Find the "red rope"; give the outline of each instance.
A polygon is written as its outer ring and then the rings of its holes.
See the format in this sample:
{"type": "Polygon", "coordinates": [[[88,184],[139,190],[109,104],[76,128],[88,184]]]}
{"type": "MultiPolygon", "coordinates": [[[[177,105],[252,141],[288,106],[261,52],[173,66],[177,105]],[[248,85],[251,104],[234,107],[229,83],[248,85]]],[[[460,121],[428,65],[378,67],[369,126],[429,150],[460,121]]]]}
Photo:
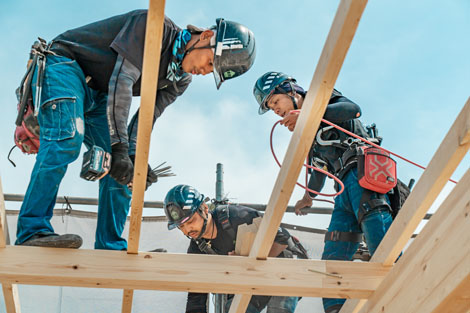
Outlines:
{"type": "MultiPolygon", "coordinates": [[[[311,193],[323,196],[332,197],[336,196],[340,194],[344,191],[344,184],[335,176],[326,171],[307,164],[302,165],[306,168],[306,181],[305,186],[297,182],[296,184],[311,193]],[[333,179],[341,186],[340,191],[336,193],[332,194],[328,194],[322,193],[312,190],[307,187],[308,183],[308,172],[307,168],[309,168],[324,174],[333,179]]],[[[383,150],[401,159],[422,169],[427,169],[423,166],[397,154],[392,152],[353,133],[329,121],[322,119],[321,121],[328,125],[332,126],[341,131],[372,146],[383,150]]],[[[273,144],[273,134],[275,127],[283,120],[279,120],[273,125],[270,136],[270,143],[271,151],[275,160],[279,167],[281,166],[274,151],[273,144]]],[[[322,199],[312,199],[316,201],[321,201],[325,202],[334,203],[333,201],[322,199]]],[[[289,112],[291,113],[299,114],[301,110],[293,110],[289,112]]],[[[456,184],[458,182],[450,179],[448,180],[456,184]]]]}
{"type": "MultiPolygon", "coordinates": [[[[309,192],[319,195],[323,196],[332,197],[336,196],[340,194],[344,191],[344,185],[341,180],[332,174],[326,171],[307,164],[303,164],[304,167],[306,167],[306,186],[303,185],[297,182],[295,183],[299,186],[309,192]],[[307,182],[308,172],[307,168],[309,168],[324,174],[333,179],[339,184],[341,188],[340,189],[337,193],[331,194],[321,193],[313,190],[306,187],[308,185],[307,182]]],[[[270,136],[270,143],[271,151],[275,160],[279,167],[281,167],[281,165],[274,151],[273,144],[273,133],[275,128],[280,122],[281,121],[277,121],[273,126],[270,136]]],[[[324,202],[335,203],[333,201],[325,200],[324,201],[324,202]]],[[[316,200],[320,201],[318,199],[314,199],[312,200],[316,200]]]]}

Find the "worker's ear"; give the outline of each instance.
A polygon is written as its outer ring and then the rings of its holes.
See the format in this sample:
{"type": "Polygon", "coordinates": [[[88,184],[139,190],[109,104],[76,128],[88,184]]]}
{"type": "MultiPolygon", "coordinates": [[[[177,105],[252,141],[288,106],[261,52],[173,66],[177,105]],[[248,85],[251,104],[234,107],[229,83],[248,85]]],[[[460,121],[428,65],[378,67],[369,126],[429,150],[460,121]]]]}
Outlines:
{"type": "Polygon", "coordinates": [[[214,35],[214,32],[212,30],[208,29],[204,31],[200,34],[200,39],[201,41],[205,41],[209,40],[210,42],[210,38],[214,35]]]}

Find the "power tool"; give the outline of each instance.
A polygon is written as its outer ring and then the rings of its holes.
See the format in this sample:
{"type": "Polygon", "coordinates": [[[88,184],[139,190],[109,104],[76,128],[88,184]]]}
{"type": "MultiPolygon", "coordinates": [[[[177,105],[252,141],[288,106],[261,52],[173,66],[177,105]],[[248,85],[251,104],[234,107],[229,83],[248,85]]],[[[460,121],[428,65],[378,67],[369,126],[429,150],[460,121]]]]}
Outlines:
{"type": "Polygon", "coordinates": [[[88,151],[84,153],[83,158],[82,169],[81,167],[80,177],[86,180],[91,181],[95,181],[100,179],[106,175],[109,171],[111,167],[111,154],[107,152],[102,148],[98,146],[94,145],[88,151]]]}

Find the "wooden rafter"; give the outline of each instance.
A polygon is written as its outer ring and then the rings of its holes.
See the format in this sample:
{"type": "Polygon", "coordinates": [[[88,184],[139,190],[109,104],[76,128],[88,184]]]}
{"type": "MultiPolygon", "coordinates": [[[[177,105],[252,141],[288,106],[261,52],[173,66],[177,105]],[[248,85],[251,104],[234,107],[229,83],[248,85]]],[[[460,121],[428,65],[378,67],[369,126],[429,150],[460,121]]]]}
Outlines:
{"type": "MultiPolygon", "coordinates": [[[[309,151],[315,135],[325,111],[339,73],[346,55],[349,48],[368,0],[342,0],[339,6],[312,80],[283,162],[266,209],[266,212],[248,257],[260,259],[266,259],[278,228],[280,224],[303,163],[309,151]]],[[[230,309],[230,313],[245,313],[251,295],[237,295],[230,309]]]]}
{"type": "MultiPolygon", "coordinates": [[[[470,220],[470,169],[442,204],[436,213],[423,229],[378,288],[359,313],[399,312],[404,313],[435,312],[440,303],[450,296],[454,298],[453,291],[458,289],[463,284],[468,284],[470,278],[470,220]]],[[[470,291],[467,289],[467,296],[470,297],[470,291]]],[[[462,311],[451,311],[457,313],[462,311]]],[[[470,309],[469,305],[465,310],[470,309]]]]}
{"type": "MultiPolygon", "coordinates": [[[[2,287],[4,298],[7,313],[21,313],[18,292],[18,288],[16,284],[14,284],[3,282],[2,287]]],[[[2,184],[1,178],[0,180],[0,250],[5,248],[9,242],[8,227],[6,217],[6,209],[2,184]]]]}
{"type": "MultiPolygon", "coordinates": [[[[417,183],[409,197],[373,256],[371,261],[383,263],[387,265],[392,265],[403,249],[420,222],[431,206],[459,164],[470,148],[470,140],[467,139],[470,135],[470,97],[461,111],[420,179],[417,183]]],[[[350,300],[345,303],[340,313],[357,313],[362,306],[367,302],[363,300],[350,300]]]]}
{"type": "MultiPolygon", "coordinates": [[[[128,248],[127,252],[133,254],[138,253],[141,226],[142,214],[148,166],[148,159],[156,96],[160,61],[160,54],[162,43],[163,24],[164,18],[165,0],[150,0],[146,27],[141,88],[141,102],[139,110],[139,121],[137,135],[137,142],[133,184],[132,200],[131,207],[131,217],[129,225],[128,248]]],[[[123,293],[122,312],[127,313],[132,311],[133,290],[126,289],[123,293]]]]}
{"type": "Polygon", "coordinates": [[[320,296],[358,298],[369,297],[391,268],[374,263],[309,260],[301,260],[270,258],[262,260],[236,256],[200,255],[160,253],[150,253],[128,254],[123,251],[43,248],[18,246],[14,247],[8,246],[0,251],[0,281],[10,283],[101,288],[120,288],[157,290],[228,293],[251,293],[267,295],[296,295],[312,297],[320,296]]]}

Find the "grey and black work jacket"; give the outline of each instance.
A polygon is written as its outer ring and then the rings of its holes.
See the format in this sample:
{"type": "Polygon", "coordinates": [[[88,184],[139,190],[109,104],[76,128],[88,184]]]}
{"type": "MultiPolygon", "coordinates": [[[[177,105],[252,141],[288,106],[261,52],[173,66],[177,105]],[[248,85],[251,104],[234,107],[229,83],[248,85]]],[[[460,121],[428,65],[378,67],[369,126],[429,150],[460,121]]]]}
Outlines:
{"type": "MultiPolygon", "coordinates": [[[[227,230],[222,227],[219,216],[224,208],[222,207],[217,207],[211,214],[217,229],[217,237],[211,240],[210,241],[211,248],[219,255],[226,255],[230,252],[235,250],[235,242],[238,226],[242,224],[251,224],[254,218],[261,216],[261,214],[256,210],[242,206],[229,204],[228,207],[228,218],[231,228],[235,233],[234,235],[229,233],[227,230]]],[[[201,312],[207,312],[207,293],[188,293],[186,313],[201,312]]],[[[282,245],[287,245],[291,236],[288,231],[280,227],[277,233],[274,241],[282,245]]],[[[187,253],[200,254],[205,254],[199,248],[195,241],[191,240],[187,253]]],[[[252,304],[256,306],[266,304],[270,297],[255,296],[252,304]]]]}
{"type": "MultiPolygon", "coordinates": [[[[86,76],[92,77],[88,84],[93,89],[108,92],[108,122],[112,144],[120,142],[130,144],[130,154],[135,150],[138,119],[138,112],[134,115],[127,131],[127,123],[132,96],[140,96],[141,88],[141,76],[143,65],[143,55],[147,16],[147,10],[137,10],[116,16],[67,31],[53,39],[52,51],[77,61],[86,76]]],[[[176,36],[181,29],[165,16],[162,41],[157,90],[158,90],[155,105],[154,122],[163,112],[165,108],[184,92],[191,81],[191,74],[186,74],[178,81],[173,82],[167,79],[167,70],[172,57],[172,49],[176,36]]]]}

